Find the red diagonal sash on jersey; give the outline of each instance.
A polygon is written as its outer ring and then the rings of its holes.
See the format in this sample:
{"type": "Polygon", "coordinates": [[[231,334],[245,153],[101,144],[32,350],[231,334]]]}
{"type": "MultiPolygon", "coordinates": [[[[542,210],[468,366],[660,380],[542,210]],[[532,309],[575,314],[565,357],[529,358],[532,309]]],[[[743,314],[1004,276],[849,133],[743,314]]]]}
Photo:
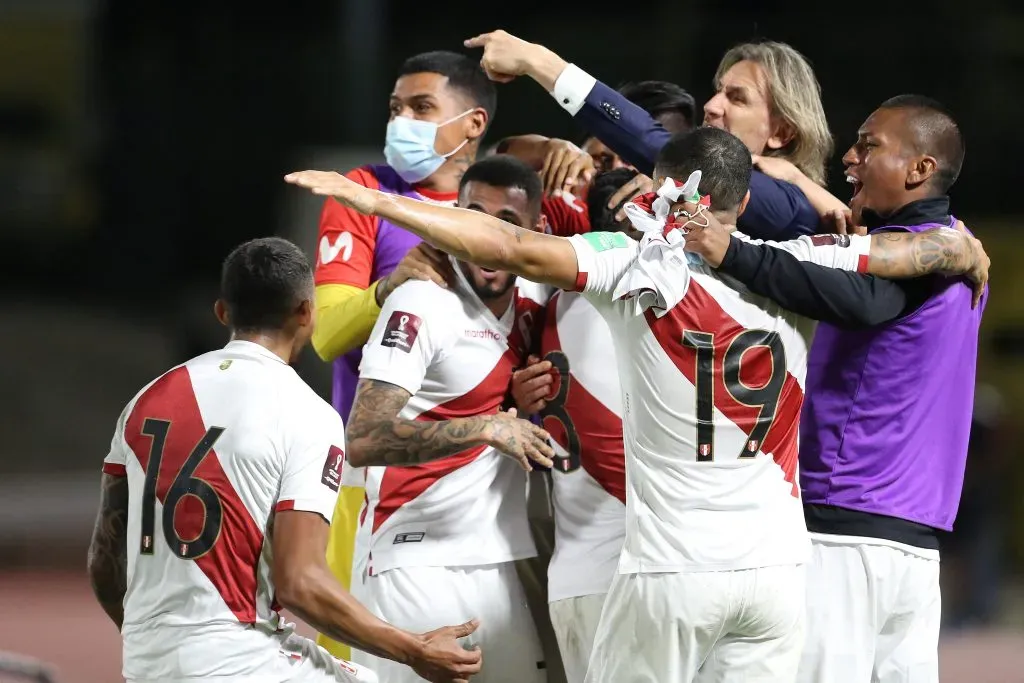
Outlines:
{"type": "MultiPolygon", "coordinates": [[[[728,314],[699,283],[691,279],[686,296],[667,314],[658,319],[650,310],[645,315],[653,334],[665,352],[683,375],[696,385],[696,351],[682,344],[684,330],[713,332],[715,355],[720,363],[733,340],[746,329],[728,314]]],[[[772,454],[774,460],[784,472],[785,479],[793,485],[793,496],[800,495],[796,481],[798,420],[804,395],[795,377],[787,371],[773,423],[759,448],[761,452],[772,454]]],[[[749,436],[760,413],[759,407],[741,404],[726,389],[720,366],[715,364],[713,398],[715,407],[749,436]]],[[[771,352],[763,347],[754,347],[744,354],[740,371],[745,385],[752,387],[765,386],[772,374],[771,352]]]]}
{"type": "MultiPolygon", "coordinates": [[[[263,540],[263,535],[226,475],[215,451],[211,450],[197,468],[193,476],[210,484],[215,490],[222,504],[222,523],[220,535],[208,552],[192,561],[202,570],[240,622],[253,624],[256,619],[257,567],[263,540]]],[[[195,446],[204,438],[207,428],[200,411],[187,369],[183,366],[169,372],[152,385],[139,399],[126,424],[124,437],[143,469],[147,470],[152,438],[142,433],[143,424],[148,417],[171,422],[165,443],[156,490],[156,497],[162,504],[177,473],[195,446]]],[[[175,529],[183,539],[197,538],[204,523],[205,509],[195,496],[185,495],[178,504],[175,529]]],[[[162,531],[156,534],[156,542],[165,543],[162,531]]]]}
{"type": "MultiPolygon", "coordinates": [[[[468,392],[419,415],[416,419],[424,421],[438,421],[498,413],[507,395],[513,370],[521,364],[532,345],[532,326],[540,320],[543,306],[516,291],[513,299],[515,310],[513,325],[507,340],[507,349],[491,371],[480,383],[468,392]]],[[[378,501],[373,513],[372,529],[374,533],[403,505],[413,500],[441,478],[474,461],[487,447],[479,446],[460,453],[420,465],[386,468],[380,484],[378,501]]],[[[365,519],[366,507],[360,519],[360,525],[365,519]]]]}
{"type": "MultiPolygon", "coordinates": [[[[478,446],[465,451],[420,465],[386,468],[381,480],[378,502],[373,512],[372,529],[374,533],[403,505],[410,502],[443,477],[474,461],[488,447],[478,446]]],[[[497,413],[505,398],[512,372],[516,364],[513,352],[506,350],[488,376],[467,393],[437,406],[420,414],[416,419],[422,421],[439,421],[497,413]]]]}
{"type": "MultiPolygon", "coordinates": [[[[555,416],[546,416],[543,421],[544,426],[555,440],[564,448],[570,448],[567,430],[574,429],[578,437],[580,448],[580,466],[608,493],[625,503],[625,460],[621,419],[589,392],[575,377],[570,366],[569,388],[563,408],[568,416],[569,425],[564,424],[555,416]]],[[[557,318],[558,300],[563,294],[557,293],[549,303],[542,338],[542,351],[546,354],[550,351],[561,351],[563,347],[558,332],[557,318]]],[[[558,395],[561,374],[554,372],[554,383],[549,397],[558,395]]],[[[600,371],[618,373],[613,358],[610,367],[600,371]]],[[[587,329],[578,329],[575,334],[588,334],[587,329]]]]}

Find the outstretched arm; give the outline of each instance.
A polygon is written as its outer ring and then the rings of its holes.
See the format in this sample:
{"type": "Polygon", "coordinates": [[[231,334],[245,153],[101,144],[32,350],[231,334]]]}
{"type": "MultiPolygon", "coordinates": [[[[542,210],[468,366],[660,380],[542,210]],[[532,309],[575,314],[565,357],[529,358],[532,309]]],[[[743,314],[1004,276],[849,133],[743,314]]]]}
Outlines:
{"type": "Polygon", "coordinates": [[[913,278],[931,274],[948,275],[967,274],[984,262],[986,270],[988,259],[979,242],[962,229],[936,228],[917,233],[909,232],[881,232],[872,234],[868,268],[869,273],[889,278],[913,278]]]}
{"type": "Polygon", "coordinates": [[[483,213],[454,207],[445,207],[385,193],[362,186],[335,172],[303,171],[285,176],[287,182],[312,190],[314,194],[330,196],[361,213],[381,217],[414,233],[433,246],[460,259],[488,268],[511,272],[530,280],[570,290],[575,287],[578,271],[575,251],[567,239],[535,232],[483,213]]]}
{"type": "Polygon", "coordinates": [[[867,273],[893,279],[912,278],[932,274],[951,276],[963,275],[973,283],[974,294],[972,306],[977,306],[987,284],[990,261],[980,242],[966,231],[962,223],[958,222],[956,228],[935,228],[918,233],[906,232],[882,232],[872,234],[867,273]]]}
{"type": "MultiPolygon", "coordinates": [[[[938,228],[917,233],[905,232],[881,232],[866,236],[823,235],[776,243],[771,246],[802,254],[802,259],[831,267],[837,267],[890,279],[905,279],[934,274],[939,275],[966,276],[974,285],[974,306],[978,304],[988,279],[989,260],[979,242],[967,232],[962,223],[957,223],[956,229],[938,228]]],[[[718,268],[724,261],[731,244],[738,240],[709,215],[708,226],[690,231],[686,236],[687,250],[697,253],[713,267],[718,268]]],[[[696,205],[684,202],[682,208],[696,212],[696,205]]]]}

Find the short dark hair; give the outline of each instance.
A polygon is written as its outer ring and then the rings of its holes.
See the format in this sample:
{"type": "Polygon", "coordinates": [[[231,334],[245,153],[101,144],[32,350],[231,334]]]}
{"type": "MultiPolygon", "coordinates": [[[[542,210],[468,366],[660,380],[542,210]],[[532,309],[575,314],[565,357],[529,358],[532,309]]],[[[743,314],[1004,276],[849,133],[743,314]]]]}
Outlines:
{"type": "Polygon", "coordinates": [[[231,328],[237,331],[280,331],[284,328],[300,303],[312,296],[313,288],[312,270],[306,256],[299,247],[287,240],[276,237],[253,239],[236,247],[224,260],[221,276],[221,297],[226,306],[231,328]]]}
{"type": "Polygon", "coordinates": [[[750,151],[738,138],[723,130],[706,126],[674,135],[660,151],[656,165],[656,171],[659,176],[667,176],[684,183],[693,171],[702,170],[699,192],[703,195],[710,195],[712,210],[732,210],[737,208],[748,190],[752,171],[752,161],[750,151]]]}
{"type": "Polygon", "coordinates": [[[615,214],[629,198],[625,199],[613,208],[609,209],[607,204],[612,195],[638,174],[637,170],[628,167],[624,167],[599,173],[594,178],[586,199],[591,230],[595,232],[612,232],[621,230],[622,226],[615,219],[615,214]]]}
{"type": "MultiPolygon", "coordinates": [[[[633,83],[629,81],[618,88],[618,92],[631,102],[645,110],[651,117],[656,119],[663,114],[675,112],[683,116],[688,126],[692,128],[696,109],[695,99],[686,90],[674,83],[663,81],[650,80],[633,83]]],[[[586,141],[595,136],[591,133],[585,132],[579,138],[579,144],[584,145],[586,141]]]]}
{"type": "Polygon", "coordinates": [[[905,94],[888,99],[881,105],[880,109],[903,109],[912,111],[909,121],[916,139],[917,152],[935,157],[938,163],[938,167],[933,179],[935,186],[940,192],[945,193],[951,188],[959,176],[965,156],[965,143],[958,124],[950,111],[943,104],[929,97],[913,94],[905,94]]]}
{"type": "Polygon", "coordinates": [[[539,174],[527,164],[517,158],[507,154],[494,154],[471,164],[460,180],[459,189],[460,196],[468,182],[476,182],[500,188],[518,188],[524,191],[531,209],[539,213],[543,194],[543,189],[539,174]]]}
{"type": "Polygon", "coordinates": [[[473,59],[466,55],[448,51],[433,51],[415,55],[407,59],[401,66],[398,73],[399,77],[417,73],[434,73],[444,76],[448,79],[448,85],[464,94],[477,106],[481,107],[488,113],[488,122],[493,121],[496,112],[497,98],[497,91],[493,82],[489,79],[477,60],[473,59]]]}
{"type": "Polygon", "coordinates": [[[684,118],[688,125],[692,127],[696,108],[696,103],[693,96],[677,84],[665,81],[649,80],[635,83],[626,83],[618,88],[618,92],[632,102],[645,110],[653,119],[668,113],[678,113],[684,118]]]}

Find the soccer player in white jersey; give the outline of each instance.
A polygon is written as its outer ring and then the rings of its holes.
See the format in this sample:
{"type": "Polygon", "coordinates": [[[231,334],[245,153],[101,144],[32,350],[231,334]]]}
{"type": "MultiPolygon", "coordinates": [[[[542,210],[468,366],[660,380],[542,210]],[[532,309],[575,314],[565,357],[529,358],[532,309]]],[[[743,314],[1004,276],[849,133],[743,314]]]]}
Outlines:
{"type": "MultiPolygon", "coordinates": [[[[521,416],[539,413],[555,445],[556,455],[551,472],[555,528],[554,551],[547,570],[547,591],[550,617],[568,683],[583,683],[605,599],[616,570],[625,534],[626,475],[622,425],[622,399],[617,369],[610,361],[615,351],[610,330],[598,310],[579,292],[556,291],[548,304],[541,336],[540,358],[531,357],[531,365],[515,372],[511,389],[521,416]]],[[[608,199],[636,174],[634,169],[620,168],[598,174],[586,198],[591,224],[595,231],[623,231],[627,226],[617,224],[613,216],[620,207],[607,208],[608,199]]]]}
{"type": "MultiPolygon", "coordinates": [[[[668,208],[665,229],[647,233],[640,244],[619,233],[595,233],[567,238],[540,234],[456,208],[428,206],[368,190],[332,172],[307,171],[288,175],[285,180],[402,225],[443,251],[489,268],[508,270],[525,278],[583,292],[610,325],[621,383],[627,482],[626,538],[618,569],[604,608],[586,680],[598,683],[624,681],[793,681],[800,656],[805,599],[802,565],[810,548],[796,484],[797,427],[808,344],[814,323],[748,291],[684,250],[683,230],[703,224],[697,206],[676,200],[668,208]]],[[[663,148],[655,171],[659,183],[704,169],[699,192],[710,199],[710,216],[732,225],[745,204],[752,162],[745,146],[723,130],[703,128],[677,137],[663,148]]],[[[880,262],[891,276],[912,277],[918,272],[890,269],[896,253],[905,256],[920,246],[921,233],[877,238],[868,236],[806,237],[757,249],[769,257],[780,249],[822,271],[821,266],[871,273],[880,262]]],[[[845,281],[848,273],[832,273],[845,281]]]]}
{"type": "Polygon", "coordinates": [[[340,417],[304,383],[289,365],[309,340],[313,327],[313,282],[311,269],[301,250],[283,239],[270,238],[250,241],[233,250],[224,263],[217,317],[231,329],[231,341],[222,349],[201,355],[164,373],[136,395],[123,411],[103,465],[101,506],[90,545],[88,568],[96,598],[123,635],[123,674],[128,681],[300,682],[374,682],[379,678],[366,668],[335,659],[312,641],[297,636],[279,613],[284,606],[321,631],[340,641],[406,664],[429,681],[461,682],[480,669],[481,652],[467,650],[456,640],[473,634],[474,622],[417,635],[392,626],[372,615],[339,585],[324,561],[330,520],[337,496],[345,451],[344,428],[340,417]]]}
{"type": "MultiPolygon", "coordinates": [[[[551,288],[517,281],[513,275],[458,262],[455,285],[446,289],[432,282],[407,282],[390,294],[363,353],[358,387],[348,427],[350,466],[365,467],[366,499],[357,532],[352,590],[375,614],[406,629],[458,614],[480,619],[480,629],[469,639],[488,653],[483,670],[474,681],[545,682],[544,656],[514,563],[537,554],[528,526],[525,472],[531,460],[550,466],[548,433],[511,412],[502,412],[513,370],[523,363],[532,345],[530,336],[551,288]]],[[[472,164],[461,179],[458,205],[506,220],[527,230],[540,229],[541,180],[533,170],[508,155],[496,155],[472,164]]],[[[358,652],[353,658],[379,671],[383,680],[396,683],[419,680],[409,670],[358,652]]]]}

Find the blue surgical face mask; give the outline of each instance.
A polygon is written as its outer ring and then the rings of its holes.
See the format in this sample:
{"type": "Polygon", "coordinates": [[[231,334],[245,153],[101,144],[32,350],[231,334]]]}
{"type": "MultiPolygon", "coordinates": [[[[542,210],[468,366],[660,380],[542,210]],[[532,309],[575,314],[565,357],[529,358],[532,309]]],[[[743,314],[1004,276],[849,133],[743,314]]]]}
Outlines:
{"type": "Polygon", "coordinates": [[[449,153],[442,155],[435,152],[435,143],[438,129],[465,116],[474,110],[470,109],[440,124],[401,116],[395,117],[388,123],[384,153],[387,162],[406,182],[417,183],[430,176],[441,167],[445,160],[453,155],[468,143],[468,138],[449,153]]]}

